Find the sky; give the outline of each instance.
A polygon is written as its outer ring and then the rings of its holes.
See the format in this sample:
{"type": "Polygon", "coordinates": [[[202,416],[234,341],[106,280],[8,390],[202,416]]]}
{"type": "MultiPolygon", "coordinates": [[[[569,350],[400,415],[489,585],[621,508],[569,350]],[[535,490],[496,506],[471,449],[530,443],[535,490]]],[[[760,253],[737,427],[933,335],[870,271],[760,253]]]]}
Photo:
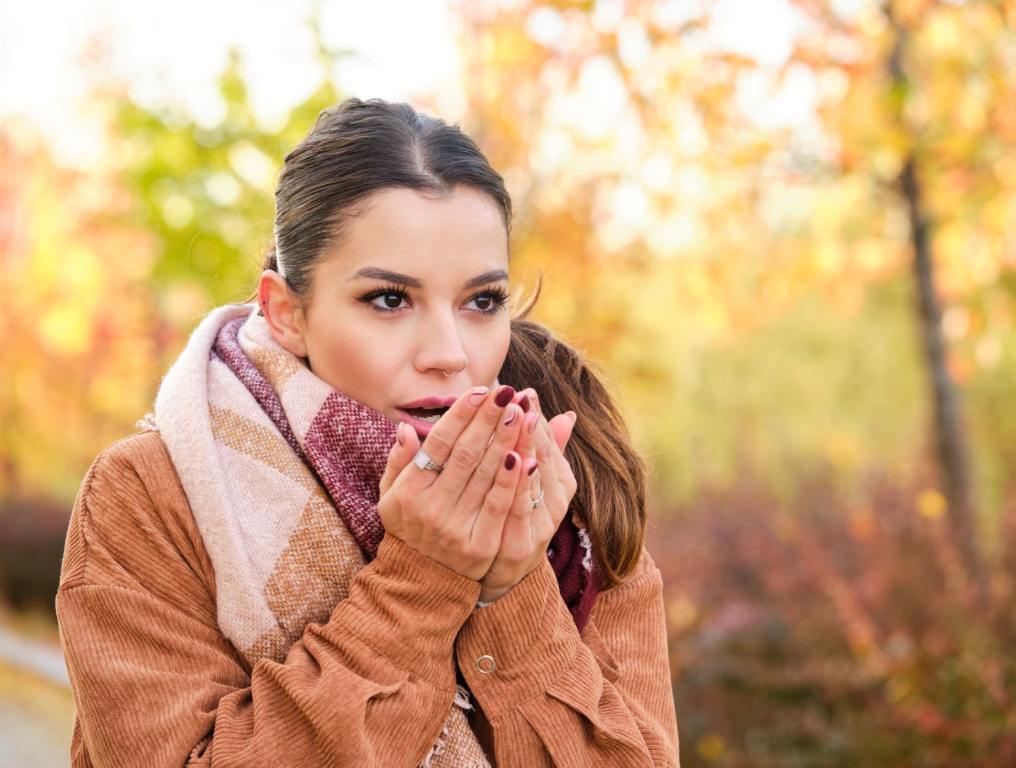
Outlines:
{"type": "MultiPolygon", "coordinates": [[[[308,19],[319,12],[323,42],[331,49],[349,50],[332,73],[344,94],[411,101],[424,94],[446,121],[459,121],[463,107],[454,0],[177,0],[171,5],[143,0],[0,0],[0,120],[17,115],[44,133],[59,161],[84,168],[100,161],[104,147],[102,117],[87,96],[97,83],[123,83],[132,98],[148,107],[174,103],[201,122],[215,124],[223,109],[214,81],[225,65],[230,46],[238,48],[256,115],[268,128],[315,89],[321,75],[308,19]]],[[[777,67],[784,62],[800,26],[787,0],[657,0],[655,11],[677,19],[705,5],[712,12],[711,34],[717,45],[752,56],[766,66],[777,67]]],[[[753,112],[778,121],[806,119],[814,85],[797,79],[775,99],[765,83],[747,83],[742,97],[753,112]]],[[[596,0],[594,14],[597,23],[610,26],[624,0],[596,0]]],[[[529,23],[530,33],[554,36],[553,12],[537,11],[529,23]]],[[[609,93],[606,71],[603,82],[586,83],[589,94],[609,93]]],[[[473,3],[511,4],[518,0],[464,0],[473,3]]]]}
{"type": "MultiPolygon", "coordinates": [[[[321,74],[307,20],[319,6],[323,40],[327,47],[351,50],[335,74],[345,94],[410,100],[414,95],[436,91],[458,79],[454,21],[447,0],[349,2],[345,0],[285,0],[176,0],[172,5],[141,0],[31,1],[0,0],[0,119],[17,114],[41,128],[66,163],[87,166],[101,150],[99,119],[87,111],[87,94],[99,79],[125,83],[134,99],[151,106],[172,102],[182,106],[201,122],[214,123],[223,109],[215,91],[215,78],[225,65],[231,44],[239,49],[255,112],[267,126],[283,118],[287,110],[313,92],[321,74]],[[101,61],[99,66],[82,66],[83,61],[101,61]]],[[[451,101],[442,106],[452,112],[457,106],[451,101]]]]}

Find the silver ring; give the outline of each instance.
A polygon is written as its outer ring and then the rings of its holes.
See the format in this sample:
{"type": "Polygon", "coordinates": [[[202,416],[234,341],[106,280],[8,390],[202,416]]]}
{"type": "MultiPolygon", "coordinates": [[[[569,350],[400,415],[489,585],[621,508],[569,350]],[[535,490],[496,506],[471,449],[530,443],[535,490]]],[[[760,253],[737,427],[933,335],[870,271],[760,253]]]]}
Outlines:
{"type": "Polygon", "coordinates": [[[531,509],[534,509],[542,503],[544,496],[544,491],[541,486],[539,495],[535,498],[530,498],[531,505],[531,509]]]}
{"type": "Polygon", "coordinates": [[[427,453],[422,448],[414,455],[413,463],[422,470],[425,469],[430,469],[439,473],[443,470],[443,466],[435,463],[427,453]]]}

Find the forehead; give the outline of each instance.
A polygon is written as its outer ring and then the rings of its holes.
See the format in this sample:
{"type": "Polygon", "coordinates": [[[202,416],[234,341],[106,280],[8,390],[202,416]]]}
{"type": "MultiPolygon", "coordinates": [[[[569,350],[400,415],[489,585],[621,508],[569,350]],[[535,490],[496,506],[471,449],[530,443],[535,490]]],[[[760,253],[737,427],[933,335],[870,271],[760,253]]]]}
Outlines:
{"type": "Polygon", "coordinates": [[[404,188],[385,189],[371,195],[345,224],[337,248],[343,270],[353,272],[363,266],[399,266],[415,275],[422,268],[458,271],[458,267],[472,271],[478,266],[502,266],[507,263],[508,251],[507,232],[499,206],[491,197],[471,187],[458,185],[451,194],[440,196],[404,188]]]}

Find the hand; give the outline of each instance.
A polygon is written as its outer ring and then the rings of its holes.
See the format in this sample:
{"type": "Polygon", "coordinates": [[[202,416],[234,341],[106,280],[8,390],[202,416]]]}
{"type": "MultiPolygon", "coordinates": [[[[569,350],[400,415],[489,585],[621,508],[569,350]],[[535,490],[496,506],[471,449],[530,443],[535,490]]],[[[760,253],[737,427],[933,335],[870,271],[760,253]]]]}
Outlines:
{"type": "Polygon", "coordinates": [[[444,466],[442,472],[418,468],[412,461],[420,446],[418,435],[408,424],[399,423],[399,440],[392,448],[380,485],[379,513],[385,529],[422,554],[468,578],[478,580],[487,572],[497,552],[506,516],[515,499],[522,468],[521,456],[513,449],[521,430],[524,413],[519,405],[511,401],[516,392],[510,387],[502,387],[490,394],[484,386],[463,393],[427,434],[423,446],[434,462],[444,466]]]}
{"type": "Polygon", "coordinates": [[[540,564],[550,541],[562,521],[577,487],[574,475],[563,453],[574,427],[576,415],[572,411],[556,416],[548,423],[542,414],[535,391],[530,389],[521,394],[529,397],[531,406],[525,416],[516,449],[524,458],[523,465],[526,469],[533,468],[532,474],[522,476],[502,531],[500,547],[490,568],[481,581],[481,601],[494,601],[506,593],[540,564]],[[532,509],[531,499],[539,496],[541,486],[544,494],[543,503],[532,509]]]}

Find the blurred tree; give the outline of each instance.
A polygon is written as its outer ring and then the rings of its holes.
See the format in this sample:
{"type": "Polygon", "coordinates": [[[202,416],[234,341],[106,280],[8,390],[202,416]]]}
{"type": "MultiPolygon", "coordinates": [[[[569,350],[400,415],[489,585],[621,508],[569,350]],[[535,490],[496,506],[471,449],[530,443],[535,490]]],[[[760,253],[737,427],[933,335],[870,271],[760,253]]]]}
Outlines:
{"type": "Polygon", "coordinates": [[[888,66],[892,92],[898,96],[894,102],[897,128],[909,140],[903,151],[898,184],[906,205],[913,249],[913,269],[918,300],[920,327],[929,375],[934,418],[935,447],[947,494],[949,517],[968,571],[983,593],[985,586],[977,543],[966,431],[962,421],[960,399],[948,370],[942,326],[941,302],[936,288],[929,220],[919,166],[924,164],[915,147],[915,140],[920,129],[911,125],[906,115],[906,96],[913,89],[904,67],[911,37],[910,22],[900,18],[891,1],[885,3],[884,8],[893,39],[888,59],[888,66]]]}
{"type": "MultiPolygon", "coordinates": [[[[219,93],[225,107],[223,120],[211,127],[199,124],[194,118],[176,109],[150,110],[127,99],[117,99],[116,138],[123,162],[119,173],[133,203],[124,222],[154,235],[157,255],[150,275],[162,301],[171,300],[177,290],[201,289],[201,299],[189,305],[192,312],[201,312],[210,304],[244,300],[253,289],[253,280],[272,237],[275,181],[286,152],[308,132],[319,112],[340,100],[334,82],[324,75],[327,56],[322,52],[323,78],[317,90],[290,112],[281,126],[267,128],[257,122],[242,75],[239,57],[234,53],[219,82],[219,93]]],[[[195,318],[175,317],[184,322],[195,318]]]]}
{"type": "Polygon", "coordinates": [[[235,54],[218,82],[225,115],[216,126],[202,125],[178,108],[149,109],[132,102],[118,85],[105,86],[94,97],[108,112],[109,165],[84,172],[57,167],[32,131],[11,129],[0,135],[0,154],[18,181],[0,189],[0,221],[15,223],[0,231],[0,289],[9,300],[0,303],[0,319],[11,342],[0,346],[0,363],[13,374],[0,380],[0,502],[25,495],[71,500],[86,468],[101,447],[133,430],[133,423],[150,408],[161,377],[198,319],[212,304],[245,299],[250,294],[272,232],[274,179],[285,152],[305,134],[322,108],[336,104],[339,95],[326,67],[342,52],[321,51],[322,85],[270,131],[257,124],[235,54]]]}
{"type": "Polygon", "coordinates": [[[872,190],[870,201],[843,219],[874,215],[883,206],[906,222],[915,308],[930,397],[930,451],[939,468],[952,530],[968,573],[984,590],[967,435],[956,384],[972,380],[972,365],[963,348],[949,343],[974,335],[982,368],[996,363],[994,335],[985,322],[971,323],[971,309],[995,294],[1010,302],[1016,230],[1000,210],[1012,210],[1016,197],[1011,174],[1016,133],[1011,116],[1016,80],[1010,61],[1016,50],[1012,4],[989,2],[942,3],[929,0],[887,0],[879,4],[866,4],[852,14],[838,13],[833,6],[807,2],[795,3],[820,32],[800,49],[800,59],[822,72],[847,65],[850,85],[841,105],[826,114],[826,131],[836,138],[839,148],[838,174],[859,179],[872,190]],[[951,307],[942,312],[943,299],[951,307]]]}
{"type": "MultiPolygon", "coordinates": [[[[774,480],[824,455],[845,470],[897,463],[901,447],[910,454],[922,413],[918,374],[922,348],[904,324],[922,329],[926,390],[933,393],[929,434],[942,474],[954,530],[972,576],[979,570],[964,433],[955,385],[1000,375],[1001,338],[1012,339],[1009,317],[1016,246],[1013,143],[1014,43],[1011,3],[900,1],[891,15],[877,2],[835,3],[772,0],[758,6],[774,36],[748,44],[723,36],[735,4],[641,2],[511,2],[462,5],[469,94],[468,119],[526,204],[519,219],[520,264],[548,263],[554,275],[538,313],[574,336],[626,386],[626,401],[637,403],[636,429],[668,476],[710,469],[709,454],[727,445],[729,466],[761,460],[774,480]],[[833,373],[819,348],[839,340],[831,311],[851,320],[849,334],[867,332],[845,370],[833,373]],[[780,319],[811,323],[807,345],[795,348],[786,332],[771,346],[756,346],[760,331],[780,319]],[[731,381],[738,390],[723,409],[714,397],[702,424],[688,418],[693,393],[731,381]],[[754,347],[738,378],[703,367],[705,349],[716,348],[718,362],[746,343],[754,347]],[[752,394],[772,359],[779,359],[778,391],[752,394]],[[913,301],[884,303],[909,276],[913,301]],[[793,409],[824,393],[809,432],[809,412],[793,409]],[[809,294],[826,302],[816,314],[804,311],[809,294]],[[685,401],[663,413],[657,405],[676,395],[685,401]]],[[[997,452],[983,458],[995,483],[989,494],[999,507],[1005,474],[997,452]]]]}

